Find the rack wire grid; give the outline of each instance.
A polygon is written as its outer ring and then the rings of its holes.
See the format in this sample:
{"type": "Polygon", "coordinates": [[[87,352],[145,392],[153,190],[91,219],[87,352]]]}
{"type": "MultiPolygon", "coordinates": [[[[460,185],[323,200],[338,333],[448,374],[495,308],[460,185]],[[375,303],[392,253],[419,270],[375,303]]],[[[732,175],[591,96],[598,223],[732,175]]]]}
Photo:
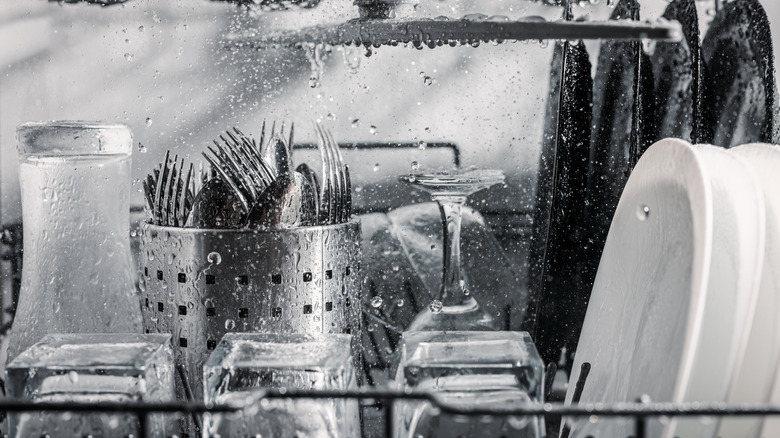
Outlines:
{"type": "MultiPolygon", "coordinates": [[[[258,389],[250,405],[218,405],[210,406],[196,401],[156,403],[138,402],[37,402],[26,400],[0,400],[0,412],[6,413],[38,412],[103,413],[123,413],[136,415],[139,426],[138,438],[152,437],[149,428],[149,416],[153,414],[191,414],[201,429],[203,414],[221,414],[237,412],[268,399],[306,399],[319,400],[347,399],[360,401],[362,405],[379,407],[384,411],[383,436],[390,438],[395,436],[393,413],[394,403],[406,401],[428,402],[442,413],[469,417],[500,416],[524,417],[531,416],[542,416],[548,421],[562,422],[567,418],[613,419],[617,418],[632,419],[634,424],[634,434],[629,438],[647,438],[648,419],[665,417],[780,416],[780,405],[758,403],[754,404],[701,403],[697,402],[677,404],[651,401],[647,396],[639,396],[635,402],[582,404],[577,403],[591,365],[584,363],[571,406],[560,403],[535,403],[513,408],[495,408],[451,406],[443,402],[435,393],[419,392],[407,392],[389,389],[363,388],[356,390],[306,390],[258,389]]],[[[545,438],[567,438],[569,431],[565,421],[561,433],[548,432],[545,438]]],[[[546,370],[545,381],[550,382],[558,369],[552,363],[546,370]]]]}

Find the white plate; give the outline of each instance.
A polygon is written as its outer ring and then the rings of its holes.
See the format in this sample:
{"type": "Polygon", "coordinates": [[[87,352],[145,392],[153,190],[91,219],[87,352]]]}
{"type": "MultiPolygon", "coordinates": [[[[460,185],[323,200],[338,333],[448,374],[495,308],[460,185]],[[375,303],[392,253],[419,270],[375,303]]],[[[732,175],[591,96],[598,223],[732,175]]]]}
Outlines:
{"type": "MultiPolygon", "coordinates": [[[[751,321],[741,360],[735,372],[728,399],[729,403],[752,402],[768,402],[780,405],[780,372],[777,368],[780,355],[780,275],[780,194],[780,150],[778,146],[763,144],[750,144],[731,149],[732,153],[741,157],[748,165],[759,180],[762,187],[761,192],[765,198],[766,218],[766,240],[762,275],[756,301],[756,309],[751,321]]],[[[724,438],[735,437],[780,437],[780,420],[776,417],[757,417],[731,418],[727,417],[722,420],[718,434],[724,438]]]]}
{"type": "MultiPolygon", "coordinates": [[[[712,193],[700,156],[690,144],[681,140],[663,140],[649,147],[633,170],[620,199],[608,235],[580,337],[566,399],[570,403],[582,362],[590,362],[591,369],[583,390],[581,403],[632,401],[644,393],[654,400],[682,401],[694,359],[694,347],[698,341],[711,256],[712,234],[712,193]]],[[[624,437],[634,434],[631,421],[613,419],[591,422],[570,419],[572,437],[624,437]]],[[[660,424],[652,423],[649,436],[661,436],[660,424]]]]}
{"type": "MultiPolygon", "coordinates": [[[[591,369],[580,403],[632,401],[644,393],[656,401],[722,400],[726,397],[728,382],[738,358],[745,322],[749,315],[751,294],[756,288],[756,268],[760,265],[763,234],[763,208],[756,183],[740,160],[723,150],[707,146],[693,146],[681,140],[663,140],[650,147],[635,168],[625,188],[612,223],[581,335],[567,398],[570,402],[581,362],[591,362],[591,369]]],[[[681,436],[708,437],[713,435],[716,425],[695,420],[669,423],[651,422],[649,436],[672,436],[676,427],[681,436]]],[[[634,432],[631,421],[605,420],[594,424],[584,422],[574,423],[571,436],[629,436],[634,432]]]]}
{"type": "MultiPolygon", "coordinates": [[[[761,185],[746,162],[738,156],[720,147],[697,144],[696,148],[705,164],[713,195],[713,235],[712,256],[699,342],[697,344],[691,376],[683,397],[683,401],[721,402],[727,400],[731,380],[743,354],[750,321],[753,315],[759,288],[764,257],[765,231],[765,208],[761,185]]],[[[667,436],[713,438],[719,424],[712,419],[681,419],[667,428],[667,436]]]]}

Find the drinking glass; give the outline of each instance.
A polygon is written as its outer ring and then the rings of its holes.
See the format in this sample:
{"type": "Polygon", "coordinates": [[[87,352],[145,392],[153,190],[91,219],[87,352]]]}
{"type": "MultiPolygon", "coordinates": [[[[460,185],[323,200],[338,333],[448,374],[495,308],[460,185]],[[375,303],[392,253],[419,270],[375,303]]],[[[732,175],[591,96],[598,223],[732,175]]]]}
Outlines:
{"type": "Polygon", "coordinates": [[[473,331],[497,329],[495,318],[483,309],[471,294],[466,274],[461,269],[460,241],[462,209],[469,195],[504,181],[504,174],[501,170],[476,169],[474,170],[455,170],[446,172],[413,174],[401,176],[400,180],[429,193],[432,199],[437,202],[441,216],[443,231],[443,257],[442,284],[439,297],[435,300],[413,320],[407,330],[411,331],[442,330],[464,330],[473,331]]]}
{"type": "MultiPolygon", "coordinates": [[[[174,400],[174,366],[170,334],[148,334],[116,333],[112,334],[50,334],[17,356],[6,368],[6,377],[9,399],[39,402],[114,402],[170,402],[174,400]]],[[[9,437],[116,437],[139,436],[141,424],[134,413],[25,412],[21,413],[9,413],[9,437]]],[[[174,423],[164,414],[150,414],[147,431],[152,436],[171,436],[174,423]]]]}
{"type": "Polygon", "coordinates": [[[204,400],[208,405],[231,404],[246,408],[235,414],[210,414],[205,421],[206,436],[216,438],[255,436],[282,438],[356,438],[360,435],[359,414],[357,400],[335,399],[262,399],[263,388],[277,388],[307,390],[344,390],[356,388],[356,380],[351,351],[351,336],[339,334],[287,334],[227,333],[203,366],[204,382],[204,400]]]}
{"type": "Polygon", "coordinates": [[[410,332],[406,331],[400,348],[401,358],[395,381],[400,390],[431,393],[442,403],[452,407],[485,409],[497,412],[497,415],[485,416],[452,415],[435,408],[428,401],[399,401],[394,409],[395,438],[496,437],[537,438],[543,435],[544,426],[542,417],[500,415],[500,411],[542,402],[544,366],[527,332],[495,331],[436,331],[410,332]]]}
{"type": "Polygon", "coordinates": [[[24,245],[21,291],[9,339],[8,354],[9,361],[50,333],[143,333],[140,299],[135,286],[135,276],[129,240],[129,204],[132,145],[132,130],[124,124],[80,121],[27,122],[17,128],[24,245]]]}

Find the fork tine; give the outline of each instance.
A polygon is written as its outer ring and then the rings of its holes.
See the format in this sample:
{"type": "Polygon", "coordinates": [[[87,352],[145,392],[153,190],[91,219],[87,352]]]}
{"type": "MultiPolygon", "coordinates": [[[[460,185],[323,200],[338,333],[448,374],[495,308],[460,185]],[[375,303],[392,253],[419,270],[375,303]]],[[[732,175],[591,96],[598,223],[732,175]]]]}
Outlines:
{"type": "Polygon", "coordinates": [[[266,186],[276,179],[277,175],[274,168],[271,167],[262,157],[253,140],[251,144],[254,147],[250,147],[250,143],[248,138],[238,131],[241,138],[242,142],[250,152],[257,169],[260,173],[261,178],[265,181],[266,186]]]}
{"type": "Polygon", "coordinates": [[[163,201],[161,205],[162,209],[162,225],[166,226],[170,226],[169,216],[170,212],[170,205],[172,188],[175,178],[176,164],[175,157],[170,166],[169,171],[165,180],[163,189],[164,193],[163,197],[163,201]]]}
{"type": "Polygon", "coordinates": [[[252,202],[256,201],[259,195],[254,181],[250,181],[251,177],[250,170],[246,164],[246,160],[242,159],[240,151],[235,148],[233,144],[222,135],[219,136],[225,145],[226,149],[223,150],[230,160],[232,166],[236,177],[242,184],[242,185],[246,191],[247,198],[251,198],[252,202]]]}
{"type": "Polygon", "coordinates": [[[352,200],[351,179],[349,170],[349,166],[345,164],[344,167],[345,191],[345,217],[343,218],[343,222],[346,222],[350,220],[352,215],[352,200]]]}
{"type": "MultiPolygon", "coordinates": [[[[216,171],[230,188],[247,213],[249,210],[249,205],[245,197],[231,177],[218,163],[218,158],[212,158],[205,152],[201,153],[209,163],[214,171],[216,171]]],[[[209,146],[209,149],[213,154],[214,152],[209,146]]]]}
{"type": "Polygon", "coordinates": [[[177,205],[176,206],[178,181],[180,178],[181,167],[177,166],[178,160],[178,154],[173,159],[173,165],[171,174],[171,178],[169,190],[169,196],[168,219],[167,221],[169,226],[175,226],[176,213],[177,205]]]}
{"type": "Polygon", "coordinates": [[[325,143],[327,147],[329,156],[332,178],[331,184],[333,193],[332,196],[334,198],[331,223],[336,223],[340,222],[340,212],[342,208],[342,185],[341,171],[332,138],[328,130],[323,128],[323,134],[325,138],[325,143]]]}
{"type": "Polygon", "coordinates": [[[249,176],[252,180],[258,195],[266,188],[268,184],[257,165],[256,159],[252,152],[252,148],[248,146],[250,144],[246,137],[243,137],[239,130],[235,127],[233,128],[239,136],[239,138],[229,132],[226,133],[231,141],[230,145],[233,150],[242,157],[241,161],[249,176]]]}
{"type": "Polygon", "coordinates": [[[332,184],[330,161],[327,151],[326,141],[321,128],[319,124],[315,123],[314,126],[317,137],[318,148],[320,152],[322,167],[322,184],[320,196],[321,198],[321,203],[320,220],[321,224],[329,224],[332,210],[331,190],[332,184]]]}
{"type": "Polygon", "coordinates": [[[161,209],[163,204],[162,203],[163,187],[167,178],[168,170],[168,166],[170,151],[166,151],[166,154],[161,166],[155,190],[154,211],[154,223],[157,225],[162,225],[162,213],[161,209]]]}
{"type": "Polygon", "coordinates": [[[178,219],[180,226],[184,226],[186,220],[192,207],[193,198],[192,192],[190,192],[190,185],[194,167],[192,163],[190,163],[188,172],[184,181],[180,204],[181,205],[181,209],[179,213],[178,219]]]}
{"type": "Polygon", "coordinates": [[[245,147],[241,148],[249,158],[257,173],[259,178],[263,181],[264,185],[263,190],[269,185],[272,180],[276,178],[276,175],[271,173],[269,168],[262,158],[254,140],[255,139],[250,139],[234,126],[234,130],[239,137],[240,143],[245,147]]]}
{"type": "Polygon", "coordinates": [[[183,183],[182,174],[184,170],[184,160],[182,157],[178,170],[178,175],[177,173],[175,188],[173,201],[172,202],[174,207],[173,210],[173,217],[172,217],[175,226],[182,226],[183,224],[180,220],[181,212],[184,207],[184,203],[182,198],[182,194],[184,191],[183,183]]]}
{"type": "Polygon", "coordinates": [[[153,215],[154,203],[154,192],[153,179],[152,175],[148,175],[142,182],[144,194],[145,194],[146,207],[149,215],[153,215]]]}
{"type": "Polygon", "coordinates": [[[264,119],[261,127],[261,131],[259,144],[259,148],[256,148],[256,151],[259,156],[262,156],[263,150],[265,147],[265,134],[266,122],[264,119]]]}
{"type": "Polygon", "coordinates": [[[290,167],[293,168],[293,160],[292,162],[293,155],[294,127],[294,123],[292,122],[291,121],[289,138],[288,145],[288,155],[290,158],[290,167]]]}
{"type": "Polygon", "coordinates": [[[344,222],[345,197],[346,185],[343,169],[344,169],[343,160],[338,145],[334,139],[332,134],[330,131],[326,131],[329,139],[332,154],[334,158],[338,188],[336,200],[337,201],[336,220],[339,224],[344,222]]]}
{"type": "Polygon", "coordinates": [[[239,164],[234,159],[215,139],[214,143],[219,151],[219,153],[210,147],[208,148],[217,158],[220,162],[221,166],[217,168],[232,175],[232,180],[240,190],[245,199],[249,198],[256,199],[252,192],[252,185],[247,183],[239,164]]]}

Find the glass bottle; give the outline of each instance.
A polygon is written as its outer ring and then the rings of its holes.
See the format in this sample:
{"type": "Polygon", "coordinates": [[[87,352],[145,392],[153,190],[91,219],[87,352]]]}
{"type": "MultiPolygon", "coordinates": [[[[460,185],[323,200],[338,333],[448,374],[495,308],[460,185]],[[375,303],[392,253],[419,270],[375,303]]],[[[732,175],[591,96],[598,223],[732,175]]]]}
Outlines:
{"type": "Polygon", "coordinates": [[[129,201],[132,143],[132,131],[127,125],[77,121],[27,122],[17,128],[23,222],[23,264],[21,292],[9,340],[8,361],[50,333],[139,333],[143,330],[140,300],[134,284],[134,271],[129,241],[129,201]]]}

